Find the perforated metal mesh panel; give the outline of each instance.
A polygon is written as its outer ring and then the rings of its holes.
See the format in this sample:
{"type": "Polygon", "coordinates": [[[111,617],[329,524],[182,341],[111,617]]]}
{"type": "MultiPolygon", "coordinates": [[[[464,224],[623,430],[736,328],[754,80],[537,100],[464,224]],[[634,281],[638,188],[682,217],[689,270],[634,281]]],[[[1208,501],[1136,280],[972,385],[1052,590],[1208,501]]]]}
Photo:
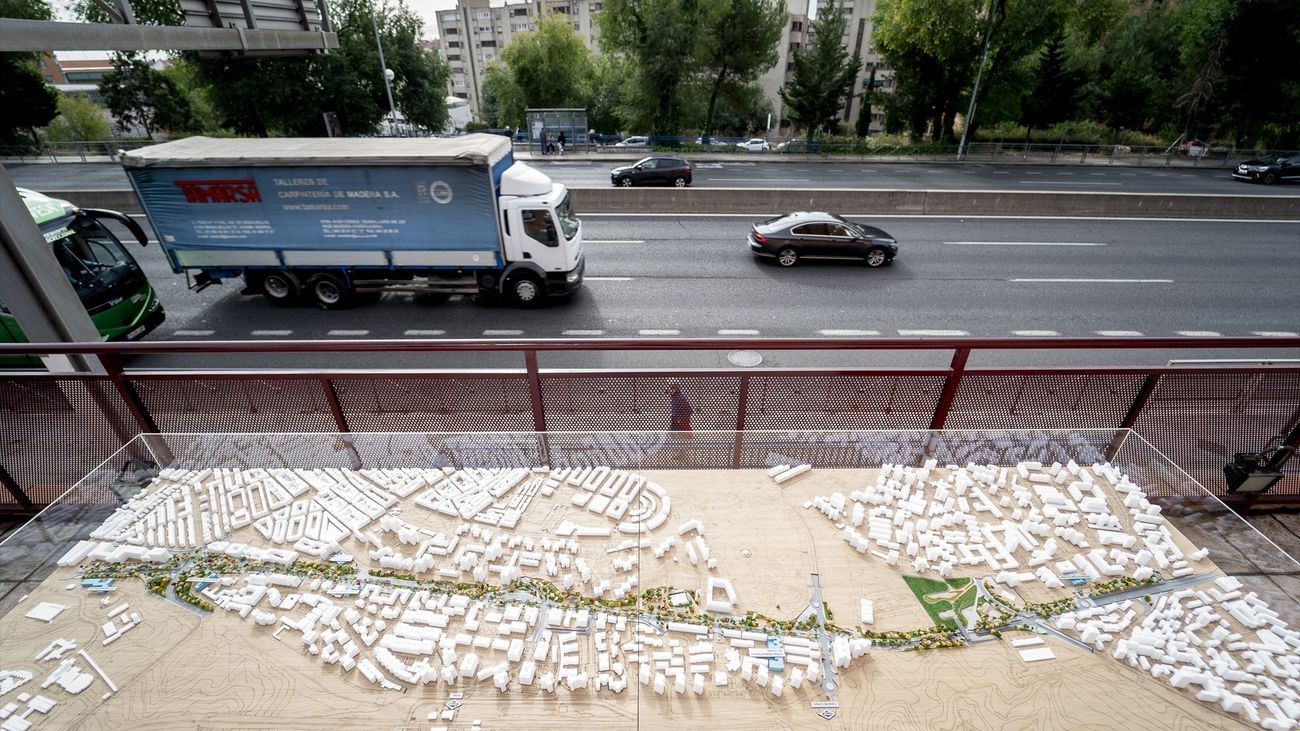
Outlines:
{"type": "MultiPolygon", "coordinates": [[[[138,431],[126,406],[110,383],[17,377],[0,380],[0,461],[20,488],[37,504],[51,502],[130,440],[138,431]]],[[[16,506],[17,502],[6,490],[0,489],[0,506],[16,506]]]]}
{"type": "Polygon", "coordinates": [[[1037,374],[1022,376],[987,376],[967,375],[961,380],[944,426],[949,429],[993,428],[1002,429],[1066,429],[1115,428],[1121,425],[1145,378],[1141,375],[1090,375],[1037,374]]]}
{"type": "Polygon", "coordinates": [[[526,378],[463,378],[420,379],[416,378],[362,380],[340,379],[333,382],[350,430],[363,432],[395,432],[531,431],[534,427],[531,399],[526,378]]]}
{"type": "Polygon", "coordinates": [[[256,432],[330,432],[339,430],[320,382],[315,380],[268,379],[228,380],[163,380],[141,379],[132,382],[161,432],[200,432],[223,433],[256,432]]]}
{"type": "MultiPolygon", "coordinates": [[[[1300,373],[1208,374],[1165,374],[1133,428],[1172,461],[1184,469],[1203,485],[1217,493],[1227,491],[1222,469],[1235,452],[1258,452],[1268,446],[1270,440],[1281,434],[1300,407],[1300,373]]],[[[1288,475],[1270,490],[1270,496],[1300,496],[1300,459],[1292,459],[1283,471],[1288,475]]]]}
{"type": "Polygon", "coordinates": [[[667,390],[670,383],[676,382],[692,408],[691,425],[695,430],[736,429],[738,377],[674,377],[648,375],[641,377],[543,377],[541,382],[547,429],[553,431],[596,431],[665,430],[671,426],[671,402],[667,390]]]}
{"type": "Polygon", "coordinates": [[[745,430],[786,429],[928,429],[945,380],[942,376],[919,375],[915,376],[756,376],[751,378],[746,405],[745,430]]]}

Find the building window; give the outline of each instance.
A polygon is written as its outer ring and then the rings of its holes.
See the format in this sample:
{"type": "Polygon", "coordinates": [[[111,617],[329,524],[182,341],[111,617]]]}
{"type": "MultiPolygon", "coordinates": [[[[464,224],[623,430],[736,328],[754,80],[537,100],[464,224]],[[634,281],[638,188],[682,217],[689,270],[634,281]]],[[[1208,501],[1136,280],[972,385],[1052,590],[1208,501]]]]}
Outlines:
{"type": "Polygon", "coordinates": [[[495,40],[484,40],[479,43],[482,48],[492,48],[496,47],[495,40]]]}
{"type": "Polygon", "coordinates": [[[449,48],[459,48],[461,44],[457,41],[448,41],[445,45],[449,48]]]}
{"type": "Polygon", "coordinates": [[[460,54],[451,54],[447,55],[448,62],[456,61],[460,61],[461,58],[460,54]]]}
{"type": "Polygon", "coordinates": [[[458,34],[458,29],[453,27],[443,28],[443,33],[447,35],[454,35],[458,34]]]}
{"type": "Polygon", "coordinates": [[[802,21],[792,21],[791,26],[791,32],[798,32],[802,31],[802,21]]]}
{"type": "Polygon", "coordinates": [[[458,18],[455,13],[445,13],[440,16],[441,21],[444,23],[452,23],[456,22],[458,18]]]}

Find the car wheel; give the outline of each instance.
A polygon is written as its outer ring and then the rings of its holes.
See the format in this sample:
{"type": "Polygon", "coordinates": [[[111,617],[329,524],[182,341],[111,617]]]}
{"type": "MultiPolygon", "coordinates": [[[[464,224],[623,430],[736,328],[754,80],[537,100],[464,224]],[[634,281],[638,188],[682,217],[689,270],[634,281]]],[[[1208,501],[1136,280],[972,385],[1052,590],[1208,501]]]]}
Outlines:
{"type": "Polygon", "coordinates": [[[800,257],[795,249],[787,247],[779,251],[777,258],[777,263],[783,267],[790,267],[795,265],[800,257]]]}
{"type": "Polygon", "coordinates": [[[623,177],[618,180],[618,186],[623,187],[632,187],[633,183],[632,179],[629,177],[623,177]]]}
{"type": "Polygon", "coordinates": [[[323,309],[331,310],[344,309],[352,305],[355,292],[340,277],[330,274],[322,274],[314,277],[308,282],[308,289],[314,302],[323,309]]]}
{"type": "Polygon", "coordinates": [[[264,275],[259,283],[259,289],[263,297],[272,304],[279,307],[289,307],[297,304],[301,296],[301,287],[296,277],[288,272],[276,271],[264,275]]]}
{"type": "Polygon", "coordinates": [[[533,307],[539,305],[545,294],[540,281],[535,275],[528,273],[521,273],[513,276],[507,283],[506,289],[509,297],[514,304],[521,307],[533,307]]]}
{"type": "Polygon", "coordinates": [[[873,247],[867,252],[864,260],[867,266],[873,268],[881,267],[889,261],[888,255],[885,249],[878,247],[873,247]]]}
{"type": "Polygon", "coordinates": [[[679,176],[674,179],[673,183],[675,187],[682,188],[686,187],[687,183],[686,178],[679,176]]]}
{"type": "Polygon", "coordinates": [[[1264,184],[1272,185],[1276,181],[1276,175],[1272,172],[1268,172],[1261,179],[1264,184]]]}

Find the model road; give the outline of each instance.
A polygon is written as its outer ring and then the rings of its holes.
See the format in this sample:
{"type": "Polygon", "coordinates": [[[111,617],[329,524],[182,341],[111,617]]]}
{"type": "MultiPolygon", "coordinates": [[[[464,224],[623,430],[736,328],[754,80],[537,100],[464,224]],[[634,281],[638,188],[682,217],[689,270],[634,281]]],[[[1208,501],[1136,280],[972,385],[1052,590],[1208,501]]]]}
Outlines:
{"type": "MultiPolygon", "coordinates": [[[[694,187],[769,188],[955,189],[1069,192],[1109,192],[1300,196],[1300,185],[1286,184],[1267,186],[1233,181],[1228,168],[1176,168],[1093,165],[1037,165],[972,163],[904,162],[835,163],[831,162],[765,162],[757,158],[732,161],[694,163],[694,187]]],[[[7,164],[6,169],[18,185],[42,191],[57,190],[125,189],[130,187],[120,164],[108,163],[7,164]]],[[[611,186],[609,172],[614,166],[630,164],[631,160],[601,160],[529,161],[554,179],[572,187],[611,186]]]]}
{"type": "MultiPolygon", "coordinates": [[[[719,337],[1081,336],[1290,336],[1300,330],[1300,223],[1277,223],[913,217],[876,217],[869,220],[899,238],[901,254],[893,264],[876,270],[851,262],[802,263],[788,270],[751,256],[744,239],[754,218],[730,216],[668,217],[584,216],[586,285],[575,297],[529,311],[463,296],[441,304],[408,294],[388,294],[375,303],[341,311],[323,311],[311,306],[277,309],[256,296],[242,296],[238,280],[197,293],[188,290],[185,276],[172,273],[159,247],[133,248],[167,309],[167,321],[149,339],[232,340],[387,338],[719,337]]],[[[1204,351],[1135,352],[1006,352],[977,357],[971,364],[1164,364],[1168,359],[1300,358],[1295,351],[1261,350],[1256,353],[1204,351]]],[[[730,367],[726,351],[653,353],[541,354],[542,367],[730,367]]],[[[217,357],[151,356],[136,358],[136,366],[374,367],[375,356],[360,353],[331,355],[259,354],[227,359],[217,357]]],[[[813,352],[762,352],[764,366],[946,365],[950,352],[862,353],[813,352]]],[[[506,353],[424,354],[384,355],[388,367],[521,367],[522,356],[506,353]]]]}

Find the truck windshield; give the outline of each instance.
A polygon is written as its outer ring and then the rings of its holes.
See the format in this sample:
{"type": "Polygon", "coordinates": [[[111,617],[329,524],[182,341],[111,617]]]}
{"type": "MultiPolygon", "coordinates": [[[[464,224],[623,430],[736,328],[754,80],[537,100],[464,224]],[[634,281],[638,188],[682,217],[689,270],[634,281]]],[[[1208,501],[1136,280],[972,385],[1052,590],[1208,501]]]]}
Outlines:
{"type": "Polygon", "coordinates": [[[566,192],[565,197],[556,208],[556,215],[564,234],[566,240],[572,240],[578,233],[580,224],[578,219],[572,209],[570,194],[566,192]]]}
{"type": "Polygon", "coordinates": [[[142,273],[135,261],[116,238],[103,226],[93,219],[83,216],[60,222],[56,227],[46,230],[45,237],[49,241],[56,258],[64,270],[78,295],[88,309],[92,308],[118,287],[141,279],[142,273]]]}

